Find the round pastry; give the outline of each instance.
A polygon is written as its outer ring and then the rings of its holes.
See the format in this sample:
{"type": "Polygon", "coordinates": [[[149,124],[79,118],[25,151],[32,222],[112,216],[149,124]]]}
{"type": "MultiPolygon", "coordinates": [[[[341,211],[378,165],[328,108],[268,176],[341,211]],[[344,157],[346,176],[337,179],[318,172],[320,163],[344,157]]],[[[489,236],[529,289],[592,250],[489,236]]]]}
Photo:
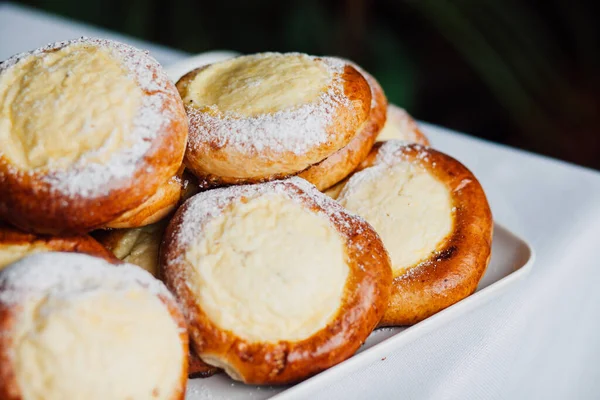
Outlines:
{"type": "Polygon", "coordinates": [[[341,205],[363,217],[377,230],[390,254],[394,279],[392,284],[389,305],[380,325],[406,325],[415,323],[453,304],[474,292],[490,260],[493,223],[490,209],[482,187],[470,171],[455,159],[429,148],[414,144],[410,145],[400,141],[390,141],[376,144],[367,158],[345,184],[337,199],[341,205]]]}
{"type": "Polygon", "coordinates": [[[137,228],[108,230],[95,231],[91,234],[118,259],[128,263],[136,265],[151,273],[154,277],[158,277],[159,270],[158,263],[159,250],[163,235],[168,221],[164,220],[156,223],[137,228]]]}
{"type": "Polygon", "coordinates": [[[132,210],[126,212],[114,220],[106,224],[105,228],[131,228],[140,227],[158,222],[174,211],[181,199],[184,192],[184,187],[185,183],[183,177],[184,167],[181,167],[178,173],[159,187],[157,191],[147,200],[139,206],[132,210]]]}
{"type": "Polygon", "coordinates": [[[197,354],[208,364],[222,368],[234,379],[253,384],[279,384],[295,382],[308,377],[348,358],[357,350],[380,320],[387,304],[391,273],[388,255],[375,231],[362,219],[349,213],[304,180],[295,177],[287,180],[206,191],[191,198],[178,210],[167,229],[161,251],[161,274],[166,284],[178,298],[186,316],[192,345],[197,354]]]}
{"type": "Polygon", "coordinates": [[[183,399],[186,385],[188,344],[185,322],[176,302],[161,282],[136,266],[125,264],[117,267],[101,259],[82,254],[68,253],[44,253],[27,257],[0,271],[0,394],[2,400],[41,399],[52,400],[75,399],[99,400],[114,399],[159,399],[170,400],[183,399]]]}
{"type": "Polygon", "coordinates": [[[355,65],[353,65],[366,79],[371,90],[371,108],[368,120],[363,124],[356,135],[350,142],[350,143],[322,161],[301,172],[298,176],[312,183],[320,190],[324,190],[336,184],[350,174],[356,167],[361,162],[365,159],[373,145],[378,135],[386,121],[387,100],[383,91],[376,79],[361,68],[355,65]]]}
{"type": "Polygon", "coordinates": [[[427,146],[430,144],[428,139],[425,135],[419,128],[415,120],[403,109],[390,103],[387,110],[387,120],[376,141],[383,141],[395,139],[427,146]]]}
{"type": "Polygon", "coordinates": [[[109,261],[116,261],[115,257],[100,244],[89,235],[67,235],[52,237],[26,233],[14,228],[0,222],[0,270],[12,263],[18,260],[34,253],[58,251],[65,252],[75,252],[88,254],[103,258],[109,261]]]}
{"type": "Polygon", "coordinates": [[[239,57],[199,68],[187,74],[178,81],[177,87],[183,99],[190,124],[190,133],[185,159],[186,166],[197,176],[213,186],[267,181],[295,174],[323,160],[349,143],[369,116],[371,93],[365,78],[349,63],[339,59],[324,57],[315,57],[294,53],[264,53],[239,57]]]}
{"type": "Polygon", "coordinates": [[[139,206],[175,175],[181,165],[187,140],[187,118],[177,91],[157,62],[146,53],[123,44],[105,40],[81,38],[73,41],[56,43],[34,51],[17,55],[0,64],[0,218],[24,230],[41,233],[86,232],[104,225],[139,206]]]}

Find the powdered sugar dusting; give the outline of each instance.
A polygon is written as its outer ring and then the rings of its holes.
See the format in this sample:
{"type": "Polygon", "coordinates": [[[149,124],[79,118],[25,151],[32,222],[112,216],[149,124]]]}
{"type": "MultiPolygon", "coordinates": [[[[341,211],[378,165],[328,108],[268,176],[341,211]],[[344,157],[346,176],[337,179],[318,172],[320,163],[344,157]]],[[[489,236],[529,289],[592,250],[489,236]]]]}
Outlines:
{"type": "MultiPolygon", "coordinates": [[[[159,136],[174,117],[172,110],[167,105],[168,97],[176,93],[167,76],[156,61],[145,52],[124,44],[109,40],[84,38],[54,43],[31,52],[18,54],[0,64],[0,73],[30,57],[38,57],[48,52],[61,49],[68,46],[77,45],[95,47],[107,50],[114,57],[122,63],[130,78],[134,80],[144,93],[142,104],[135,117],[132,130],[129,134],[130,145],[114,153],[107,162],[103,164],[88,162],[84,156],[68,169],[64,170],[48,171],[44,179],[55,191],[68,196],[94,197],[106,194],[124,180],[131,179],[145,155],[151,148],[154,140],[159,136]]],[[[39,172],[34,170],[26,172],[33,174],[39,172]]],[[[11,171],[15,173],[26,173],[19,171],[11,171]]]]}
{"type": "Polygon", "coordinates": [[[116,266],[102,259],[83,254],[73,253],[56,253],[51,252],[32,255],[14,263],[0,272],[0,302],[9,305],[17,303],[30,296],[39,297],[60,297],[67,298],[83,296],[102,291],[125,291],[144,288],[154,294],[173,299],[171,295],[163,284],[143,269],[131,264],[123,264],[116,266]]]}
{"type": "Polygon", "coordinates": [[[196,195],[187,201],[182,208],[183,215],[181,219],[182,223],[177,227],[174,233],[176,242],[183,248],[187,248],[200,237],[205,226],[209,221],[221,215],[224,209],[231,205],[246,199],[251,199],[267,195],[279,195],[291,200],[304,207],[323,216],[336,229],[343,235],[350,237],[362,233],[362,225],[366,223],[362,218],[347,211],[340,204],[318,191],[316,187],[303,179],[295,177],[289,179],[251,185],[234,186],[207,191],[196,195]],[[313,208],[311,204],[317,204],[317,209],[313,208]]]}
{"type": "MultiPolygon", "coordinates": [[[[331,76],[332,82],[324,93],[315,102],[291,109],[281,110],[272,114],[263,114],[251,117],[243,116],[230,112],[222,112],[215,106],[209,106],[209,112],[203,112],[193,106],[185,105],[190,121],[190,139],[189,144],[192,148],[207,143],[221,148],[226,146],[239,153],[246,154],[257,154],[266,151],[278,155],[285,153],[304,154],[309,150],[330,140],[327,128],[332,122],[332,116],[337,108],[350,106],[350,100],[344,95],[342,75],[346,63],[339,59],[327,57],[318,58],[296,53],[282,55],[277,53],[262,53],[251,57],[280,57],[292,55],[304,57],[316,60],[324,65],[331,76]]],[[[248,85],[256,85],[256,81],[250,81],[248,85]]]]}
{"type": "Polygon", "coordinates": [[[379,149],[375,161],[375,165],[380,164],[393,165],[406,159],[406,157],[409,151],[412,153],[416,150],[418,153],[416,158],[425,162],[429,162],[429,154],[428,147],[422,145],[410,143],[410,142],[399,140],[390,140],[383,143],[379,149]]]}

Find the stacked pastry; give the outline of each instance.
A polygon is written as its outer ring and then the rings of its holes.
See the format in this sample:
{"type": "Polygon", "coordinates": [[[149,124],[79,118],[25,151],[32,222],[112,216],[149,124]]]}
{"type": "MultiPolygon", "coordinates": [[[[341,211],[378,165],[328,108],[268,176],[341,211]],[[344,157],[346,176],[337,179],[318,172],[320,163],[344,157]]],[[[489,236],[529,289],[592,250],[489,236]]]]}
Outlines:
{"type": "Polygon", "coordinates": [[[300,381],[350,357],[378,325],[402,325],[416,323],[474,292],[490,257],[492,221],[485,195],[475,177],[457,161],[426,146],[429,142],[406,112],[388,103],[376,79],[353,63],[342,59],[295,54],[266,53],[239,57],[192,70],[173,85],[156,62],[144,52],[116,42],[80,38],[15,56],[0,65],[0,270],[0,324],[0,398],[183,398],[186,374],[205,377],[222,368],[231,378],[253,384],[280,384],[300,381]]]}

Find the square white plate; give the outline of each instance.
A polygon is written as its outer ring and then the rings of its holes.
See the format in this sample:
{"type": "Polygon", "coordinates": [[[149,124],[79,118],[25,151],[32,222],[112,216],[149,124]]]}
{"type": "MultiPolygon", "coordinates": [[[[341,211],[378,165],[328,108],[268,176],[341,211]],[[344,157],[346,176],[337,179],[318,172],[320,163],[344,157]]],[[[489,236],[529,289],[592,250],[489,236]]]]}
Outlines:
{"type": "Polygon", "coordinates": [[[371,334],[365,343],[353,357],[295,386],[261,387],[247,385],[231,380],[224,374],[219,374],[209,378],[188,380],[187,400],[221,399],[263,399],[275,396],[279,399],[308,398],[318,392],[319,388],[327,385],[340,376],[365,367],[378,359],[382,359],[392,352],[396,351],[414,339],[440,327],[457,317],[499,296],[528,274],[534,262],[534,252],[528,243],[500,225],[495,223],[491,260],[486,272],[474,294],[437,314],[411,327],[405,328],[379,328],[371,334]]]}
{"type": "MultiPolygon", "coordinates": [[[[247,385],[232,380],[222,373],[206,379],[199,378],[188,381],[186,400],[223,399],[231,400],[240,399],[263,399],[275,396],[279,399],[309,398],[318,392],[319,388],[327,385],[341,376],[362,368],[379,359],[385,358],[389,353],[396,351],[414,339],[440,327],[459,316],[499,296],[527,275],[531,269],[534,261],[534,252],[530,245],[524,240],[518,237],[502,226],[495,223],[491,262],[475,293],[467,298],[429,318],[411,327],[386,328],[378,329],[371,334],[365,343],[353,357],[303,382],[293,386],[263,387],[247,385]]],[[[173,81],[177,81],[184,74],[199,66],[234,57],[239,53],[224,51],[198,54],[165,69],[173,81]]]]}

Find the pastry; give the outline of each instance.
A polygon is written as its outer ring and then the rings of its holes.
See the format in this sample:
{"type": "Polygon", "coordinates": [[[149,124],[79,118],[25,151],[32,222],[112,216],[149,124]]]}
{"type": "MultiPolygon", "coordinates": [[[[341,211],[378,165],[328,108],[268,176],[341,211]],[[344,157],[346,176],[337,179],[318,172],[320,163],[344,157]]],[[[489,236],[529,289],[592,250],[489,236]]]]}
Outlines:
{"type": "Polygon", "coordinates": [[[99,258],[76,253],[43,253],[30,256],[12,264],[0,272],[0,347],[0,398],[6,400],[35,399],[55,400],[72,399],[102,400],[111,399],[148,399],[183,400],[187,376],[188,339],[184,320],[176,302],[163,284],[138,267],[127,264],[117,267],[99,258]]]}
{"type": "Polygon", "coordinates": [[[182,166],[178,173],[160,186],[152,196],[139,206],[132,210],[126,212],[114,220],[105,225],[106,228],[129,228],[140,227],[158,222],[174,211],[183,196],[185,183],[183,176],[184,170],[182,166]]]}
{"type": "Polygon", "coordinates": [[[165,228],[168,222],[167,219],[156,223],[137,228],[124,229],[104,230],[96,231],[91,234],[118,259],[128,263],[136,265],[151,273],[154,277],[158,277],[158,259],[160,246],[165,228]]]}
{"type": "Polygon", "coordinates": [[[281,384],[299,381],[348,358],[357,350],[380,320],[387,304],[391,275],[388,255],[375,231],[362,219],[349,213],[304,180],[294,177],[287,180],[210,190],[191,197],[177,212],[167,228],[161,251],[161,275],[184,309],[193,348],[205,363],[222,368],[234,379],[253,384],[281,384]]]}
{"type": "Polygon", "coordinates": [[[144,52],[124,44],[106,40],[81,38],[74,41],[55,43],[29,53],[18,54],[0,64],[0,218],[26,231],[51,234],[67,232],[82,233],[103,226],[146,201],[164,184],[175,175],[181,165],[187,140],[187,120],[182,102],[175,88],[156,61],[144,52]]]}
{"type": "Polygon", "coordinates": [[[298,176],[312,183],[320,190],[324,190],[336,184],[350,174],[356,167],[361,162],[366,158],[378,135],[386,121],[387,100],[381,87],[374,77],[359,67],[353,64],[354,67],[364,76],[368,83],[371,90],[371,107],[368,120],[360,127],[358,132],[348,145],[345,146],[324,160],[311,166],[307,169],[299,174],[298,176]]]}
{"type": "Polygon", "coordinates": [[[387,120],[376,141],[383,141],[395,139],[427,146],[430,144],[428,139],[425,135],[419,128],[415,120],[403,109],[390,103],[387,110],[387,120]]]}
{"type": "Polygon", "coordinates": [[[390,254],[394,278],[391,288],[389,306],[380,325],[406,325],[416,323],[453,304],[474,292],[490,260],[493,224],[491,212],[482,187],[472,173],[458,161],[444,154],[420,145],[409,145],[400,141],[390,141],[376,144],[367,158],[345,183],[337,198],[341,205],[363,217],[377,230],[390,254]]]}
{"type": "Polygon", "coordinates": [[[66,235],[54,237],[49,236],[37,235],[23,232],[0,222],[0,270],[12,263],[22,258],[35,253],[56,251],[85,253],[103,258],[109,261],[116,261],[115,257],[98,242],[88,235],[66,235]]]}
{"type": "Polygon", "coordinates": [[[336,58],[314,57],[296,53],[263,53],[239,57],[196,69],[182,77],[177,84],[189,118],[190,132],[184,163],[200,180],[214,186],[266,181],[295,174],[323,160],[348,144],[368,118],[371,104],[371,91],[365,78],[347,62],[336,58]]]}
{"type": "MultiPolygon", "coordinates": [[[[172,195],[157,195],[156,197],[161,203],[168,204],[161,212],[148,213],[153,221],[159,214],[163,217],[160,221],[134,228],[112,229],[99,230],[92,232],[92,236],[120,260],[137,265],[151,273],[154,277],[158,277],[158,254],[164,231],[168,222],[164,218],[176,208],[178,204],[193,196],[201,190],[195,177],[186,171],[183,171],[170,181],[176,181],[176,187],[169,191],[172,195]]],[[[151,201],[146,201],[146,209],[141,209],[140,215],[149,211],[158,207],[152,207],[151,201]]]]}

